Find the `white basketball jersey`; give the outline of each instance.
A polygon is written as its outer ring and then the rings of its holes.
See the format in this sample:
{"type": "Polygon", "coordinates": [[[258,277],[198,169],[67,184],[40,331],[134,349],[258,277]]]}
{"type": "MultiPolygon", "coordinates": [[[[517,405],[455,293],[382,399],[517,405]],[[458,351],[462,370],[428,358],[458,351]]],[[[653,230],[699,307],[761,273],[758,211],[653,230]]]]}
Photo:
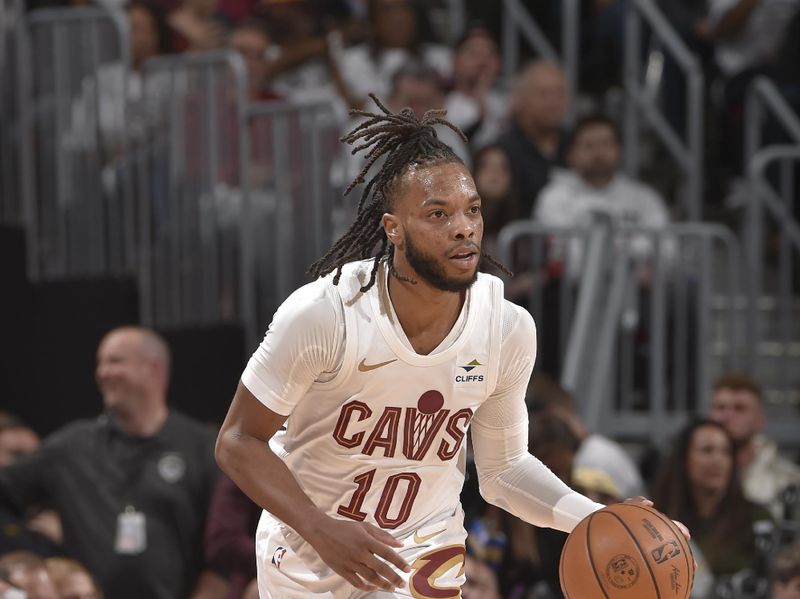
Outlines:
{"type": "MultiPolygon", "coordinates": [[[[287,419],[286,428],[272,439],[271,448],[286,461],[301,487],[315,505],[333,517],[370,522],[400,539],[430,522],[450,517],[457,511],[464,478],[465,435],[473,414],[495,389],[501,343],[502,283],[496,278],[482,273],[468,292],[461,318],[462,328],[450,346],[430,355],[417,355],[397,331],[383,276],[366,294],[358,289],[369,280],[371,261],[346,265],[336,290],[342,302],[345,326],[345,345],[341,368],[331,381],[314,383],[287,419]]],[[[331,276],[324,283],[333,285],[331,276]]]]}

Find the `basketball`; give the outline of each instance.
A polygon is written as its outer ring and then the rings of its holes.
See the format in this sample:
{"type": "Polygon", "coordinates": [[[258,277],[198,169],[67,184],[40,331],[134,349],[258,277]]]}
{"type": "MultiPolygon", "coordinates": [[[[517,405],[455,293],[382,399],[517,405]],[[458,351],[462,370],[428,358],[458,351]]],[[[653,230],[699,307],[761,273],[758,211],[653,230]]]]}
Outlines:
{"type": "Polygon", "coordinates": [[[559,570],[562,590],[566,599],[685,599],[690,596],[694,575],[694,559],[686,539],[669,517],[652,508],[633,504],[613,504],[594,513],[582,520],[569,536],[562,551],[559,570]]]}

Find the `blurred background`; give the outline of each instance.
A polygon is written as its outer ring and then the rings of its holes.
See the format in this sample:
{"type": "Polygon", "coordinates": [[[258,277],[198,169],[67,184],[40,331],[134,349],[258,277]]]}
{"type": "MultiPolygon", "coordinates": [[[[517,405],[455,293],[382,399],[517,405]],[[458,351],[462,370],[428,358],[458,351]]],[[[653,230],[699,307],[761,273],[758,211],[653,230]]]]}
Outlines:
{"type": "MultiPolygon", "coordinates": [[[[538,327],[538,357],[530,393],[532,450],[555,471],[566,462],[564,479],[611,502],[634,492],[653,495],[687,424],[707,416],[726,425],[729,459],[754,439],[768,439],[783,468],[768,497],[747,496],[770,512],[767,528],[754,526],[744,561],[729,567],[709,565],[704,597],[800,597],[800,558],[787,549],[797,537],[800,434],[800,115],[800,0],[182,0],[0,0],[0,408],[43,438],[76,419],[96,417],[102,403],[94,379],[97,345],[106,331],[133,323],[161,332],[173,350],[169,404],[213,427],[221,423],[243,368],[282,300],[308,280],[306,270],[350,224],[359,193],[342,194],[363,164],[337,139],[353,125],[350,108],[373,108],[367,94],[376,93],[391,110],[444,108],[469,139],[466,144],[443,128],[439,134],[471,168],[483,200],[486,250],[516,273],[506,280],[507,297],[531,310],[538,327]],[[614,443],[629,469],[616,480],[610,464],[572,463],[594,434],[614,443]],[[753,421],[738,433],[725,410],[745,410],[725,393],[755,398],[753,421]],[[779,595],[793,580],[799,595],[779,595]]],[[[481,503],[470,477],[464,492],[472,541],[467,574],[487,588],[465,588],[464,597],[556,597],[559,541],[508,522],[481,503]]],[[[672,472],[692,494],[687,462],[678,462],[672,472]]]]}

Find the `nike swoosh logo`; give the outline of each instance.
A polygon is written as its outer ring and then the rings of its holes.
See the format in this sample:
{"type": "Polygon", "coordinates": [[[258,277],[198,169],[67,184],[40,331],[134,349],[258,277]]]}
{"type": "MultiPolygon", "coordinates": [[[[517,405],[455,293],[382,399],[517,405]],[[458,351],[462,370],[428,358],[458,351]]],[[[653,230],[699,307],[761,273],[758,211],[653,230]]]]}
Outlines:
{"type": "Polygon", "coordinates": [[[362,359],[358,366],[358,370],[361,372],[366,372],[374,370],[380,368],[393,362],[397,361],[397,359],[394,359],[383,362],[370,365],[366,364],[366,360],[362,359]]]}
{"type": "Polygon", "coordinates": [[[421,544],[444,532],[447,529],[443,529],[427,535],[419,536],[416,530],[413,536],[414,542],[417,544],[421,544]]]}

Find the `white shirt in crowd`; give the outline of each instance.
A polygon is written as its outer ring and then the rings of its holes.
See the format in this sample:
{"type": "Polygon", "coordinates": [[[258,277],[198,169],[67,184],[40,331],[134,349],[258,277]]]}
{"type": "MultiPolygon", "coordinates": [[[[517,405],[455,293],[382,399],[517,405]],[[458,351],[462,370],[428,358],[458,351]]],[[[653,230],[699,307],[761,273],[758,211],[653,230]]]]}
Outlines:
{"type": "MultiPolygon", "coordinates": [[[[374,57],[370,46],[362,44],[345,49],[340,55],[339,66],[342,76],[351,94],[358,98],[367,98],[369,93],[374,93],[384,101],[391,93],[391,81],[394,74],[408,62],[414,59],[413,55],[405,49],[396,48],[382,50],[374,57]]],[[[452,69],[452,53],[449,48],[437,45],[424,45],[421,51],[420,62],[438,72],[445,81],[449,79],[452,69]]]]}
{"type": "MultiPolygon", "coordinates": [[[[726,76],[733,76],[749,68],[761,65],[768,61],[771,54],[777,50],[782,42],[787,28],[793,15],[800,7],[800,0],[760,0],[757,4],[741,31],[728,39],[720,40],[716,45],[716,62],[726,76]]],[[[712,26],[717,24],[741,0],[709,0],[709,19],[712,26]]]]}
{"type": "Polygon", "coordinates": [[[493,90],[487,95],[485,114],[481,118],[481,108],[476,100],[458,91],[451,92],[447,97],[445,106],[448,120],[466,132],[473,127],[480,121],[480,126],[471,134],[470,143],[474,149],[478,149],[491,143],[498,138],[505,128],[508,115],[508,99],[507,95],[498,90],[493,90]]]}
{"type": "MultiPolygon", "coordinates": [[[[542,191],[534,208],[533,219],[551,227],[576,228],[586,228],[592,225],[596,213],[607,215],[616,228],[663,228],[669,224],[669,213],[661,197],[650,187],[633,180],[621,173],[617,174],[608,186],[603,189],[593,188],[571,171],[559,171],[542,191]]],[[[584,247],[583,239],[574,236],[570,241],[567,259],[567,275],[575,278],[580,274],[583,261],[584,247]]],[[[644,260],[652,256],[654,242],[651,235],[642,234],[632,236],[628,250],[634,259],[644,260]]],[[[662,251],[669,256],[674,253],[674,244],[664,244],[662,251]]]]}

